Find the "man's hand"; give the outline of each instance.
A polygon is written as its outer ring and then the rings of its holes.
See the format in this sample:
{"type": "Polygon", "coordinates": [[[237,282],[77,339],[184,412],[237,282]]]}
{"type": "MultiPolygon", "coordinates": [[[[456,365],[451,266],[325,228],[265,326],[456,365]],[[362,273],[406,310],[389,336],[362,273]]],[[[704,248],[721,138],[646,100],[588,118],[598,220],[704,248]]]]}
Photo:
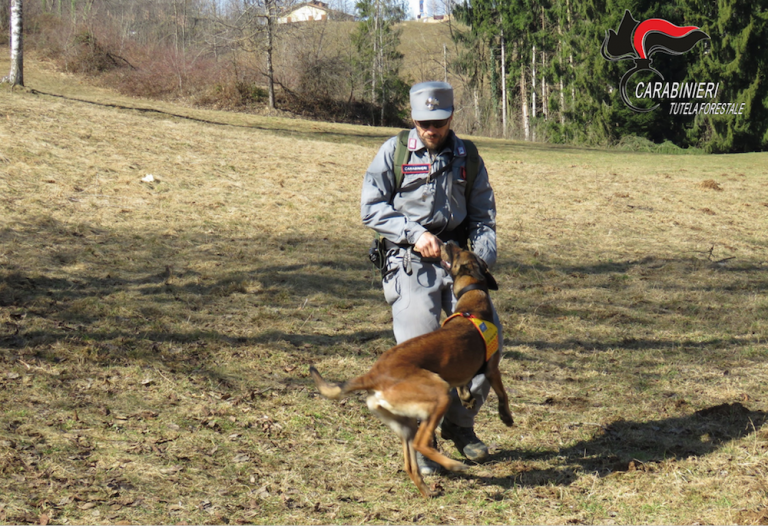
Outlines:
{"type": "Polygon", "coordinates": [[[438,238],[429,232],[424,232],[418,239],[413,249],[418,252],[422,257],[429,258],[439,258],[441,254],[441,249],[442,241],[438,238]]]}

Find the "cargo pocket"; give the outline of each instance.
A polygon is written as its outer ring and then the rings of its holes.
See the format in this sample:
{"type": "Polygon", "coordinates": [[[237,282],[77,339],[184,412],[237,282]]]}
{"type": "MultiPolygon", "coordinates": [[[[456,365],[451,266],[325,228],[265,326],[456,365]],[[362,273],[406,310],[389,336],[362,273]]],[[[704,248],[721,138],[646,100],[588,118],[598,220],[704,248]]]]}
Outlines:
{"type": "Polygon", "coordinates": [[[406,274],[402,267],[402,260],[398,258],[394,260],[391,264],[397,265],[397,270],[395,271],[384,280],[383,285],[385,299],[392,308],[393,317],[397,317],[398,314],[408,308],[410,301],[410,277],[406,274]]]}
{"type": "Polygon", "coordinates": [[[382,286],[384,293],[385,299],[390,306],[394,304],[400,297],[401,281],[399,277],[402,272],[402,263],[400,259],[393,257],[387,257],[387,273],[385,277],[382,281],[382,286]]]}

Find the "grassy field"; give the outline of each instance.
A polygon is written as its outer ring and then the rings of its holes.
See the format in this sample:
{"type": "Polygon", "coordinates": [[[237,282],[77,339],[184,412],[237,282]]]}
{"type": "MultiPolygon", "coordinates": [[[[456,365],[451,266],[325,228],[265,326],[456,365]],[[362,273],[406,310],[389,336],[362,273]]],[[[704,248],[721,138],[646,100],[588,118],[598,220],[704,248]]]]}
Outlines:
{"type": "Polygon", "coordinates": [[[207,111],[120,97],[26,60],[26,90],[0,92],[0,522],[45,524],[232,523],[655,524],[768,523],[768,235],[768,155],[666,156],[476,139],[497,194],[500,258],[493,272],[501,288],[494,296],[505,330],[503,371],[517,425],[507,430],[495,415],[493,398],[480,414],[476,431],[492,447],[492,459],[462,475],[436,475],[426,481],[442,495],[425,502],[402,470],[399,440],[366,410],[362,394],[337,404],[318,397],[306,371],[313,362],[332,381],[364,372],[392,344],[391,317],[366,256],[370,235],[360,224],[358,204],[363,172],[390,130],[207,111]]]}

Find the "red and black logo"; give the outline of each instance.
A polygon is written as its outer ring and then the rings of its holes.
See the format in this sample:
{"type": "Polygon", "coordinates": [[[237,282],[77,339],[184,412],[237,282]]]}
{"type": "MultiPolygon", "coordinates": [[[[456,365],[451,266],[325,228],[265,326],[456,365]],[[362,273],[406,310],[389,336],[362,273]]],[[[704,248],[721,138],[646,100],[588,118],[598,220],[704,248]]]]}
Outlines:
{"type": "Polygon", "coordinates": [[[650,19],[640,22],[634,19],[629,10],[626,10],[617,32],[613,30],[608,31],[601,47],[601,54],[608,61],[618,61],[628,59],[634,60],[634,67],[625,73],[620,82],[620,91],[622,99],[631,109],[637,112],[648,112],[658,108],[659,104],[649,108],[640,108],[633,105],[627,96],[626,87],[628,80],[635,74],[641,71],[651,71],[664,80],[664,76],[651,66],[653,60],[650,56],[657,52],[661,52],[673,55],[680,55],[689,51],[700,41],[710,37],[698,27],[692,26],[681,27],[662,19],[650,19]]]}

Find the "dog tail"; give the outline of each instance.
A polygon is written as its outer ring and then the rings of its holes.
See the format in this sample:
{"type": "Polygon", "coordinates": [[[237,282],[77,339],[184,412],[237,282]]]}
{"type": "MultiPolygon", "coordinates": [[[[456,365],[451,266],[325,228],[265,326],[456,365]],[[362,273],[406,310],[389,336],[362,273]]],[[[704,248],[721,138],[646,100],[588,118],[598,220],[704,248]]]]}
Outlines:
{"type": "Polygon", "coordinates": [[[366,375],[352,379],[342,384],[336,384],[328,382],[323,378],[314,366],[310,366],[309,372],[322,396],[335,400],[341,398],[347,394],[354,391],[365,390],[371,389],[367,380],[366,375]]]}
{"type": "Polygon", "coordinates": [[[342,385],[330,383],[324,380],[320,374],[314,366],[310,366],[310,374],[322,396],[331,399],[339,399],[346,393],[342,385]]]}

